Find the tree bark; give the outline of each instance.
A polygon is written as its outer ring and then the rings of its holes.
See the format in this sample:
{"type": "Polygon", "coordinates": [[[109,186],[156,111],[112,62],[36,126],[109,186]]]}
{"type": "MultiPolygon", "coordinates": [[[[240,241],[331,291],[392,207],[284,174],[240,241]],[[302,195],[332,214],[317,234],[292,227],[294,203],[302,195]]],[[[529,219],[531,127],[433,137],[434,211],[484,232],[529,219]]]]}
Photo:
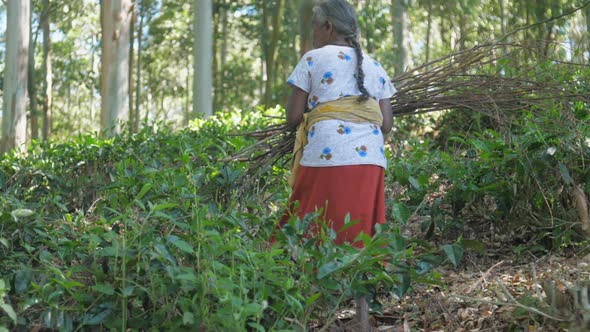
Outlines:
{"type": "Polygon", "coordinates": [[[133,120],[135,121],[134,126],[137,129],[139,129],[140,117],[140,103],[141,90],[142,58],[142,46],[144,21],[147,14],[147,10],[145,8],[145,4],[143,0],[139,2],[140,9],[139,10],[140,19],[139,17],[139,25],[137,34],[137,41],[138,45],[137,50],[136,78],[135,91],[135,117],[133,120]]]}
{"type": "Polygon", "coordinates": [[[300,57],[313,48],[312,41],[312,28],[313,4],[313,0],[301,0],[299,8],[299,24],[300,46],[300,57]]]}
{"type": "MultiPolygon", "coordinates": [[[[263,104],[268,107],[271,105],[273,97],[273,83],[275,82],[276,74],[276,57],[278,41],[279,40],[282,21],[282,8],[285,0],[277,0],[272,11],[270,25],[273,27],[270,35],[270,40],[269,42],[263,33],[263,45],[266,44],[264,58],[266,77],[264,91],[264,99],[263,104]]],[[[269,9],[264,4],[263,13],[263,26],[268,29],[268,13],[269,9]]]]}
{"type": "MultiPolygon", "coordinates": [[[[32,14],[30,16],[31,20],[29,24],[30,30],[29,28],[30,34],[29,33],[30,43],[29,51],[28,72],[28,84],[27,84],[30,103],[30,112],[31,138],[33,140],[37,140],[39,135],[38,118],[38,109],[37,94],[35,74],[35,52],[37,37],[38,34],[33,35],[32,14]]],[[[33,4],[33,0],[30,0],[30,7],[34,8],[33,4]]]]}
{"type": "Polygon", "coordinates": [[[52,129],[52,67],[50,27],[50,20],[51,22],[49,0],[43,0],[42,28],[43,30],[43,68],[44,82],[43,89],[44,87],[43,96],[43,124],[42,135],[44,140],[48,139],[52,129]]]}
{"type": "Polygon", "coordinates": [[[128,121],[129,117],[128,101],[129,97],[129,44],[130,38],[131,0],[103,0],[101,4],[102,18],[102,49],[101,78],[101,127],[108,136],[120,134],[122,129],[121,124],[128,121]]]}
{"type": "Polygon", "coordinates": [[[425,54],[425,61],[427,64],[430,60],[431,39],[432,23],[432,14],[433,0],[429,0],[428,5],[427,27],[426,37],[425,54]]]}
{"type": "MultiPolygon", "coordinates": [[[[585,7],[586,25],[586,29],[587,35],[586,33],[587,50],[590,54],[590,5],[589,5],[585,7]]],[[[589,60],[589,65],[590,63],[590,58],[589,60]]]]}
{"type": "Polygon", "coordinates": [[[212,63],[213,51],[212,53],[213,41],[212,6],[211,0],[194,0],[194,46],[193,50],[194,54],[193,75],[193,117],[202,112],[205,118],[213,115],[212,94],[212,63]]]}
{"type": "Polygon", "coordinates": [[[7,23],[5,57],[5,64],[3,97],[2,143],[0,147],[0,153],[4,152],[8,152],[14,149],[20,152],[26,151],[26,130],[27,126],[26,111],[27,81],[27,74],[29,51],[30,2],[18,0],[7,0],[7,23]]]}
{"type": "Polygon", "coordinates": [[[131,133],[137,133],[137,127],[135,127],[136,119],[137,115],[135,114],[134,103],[134,82],[133,78],[134,62],[134,53],[135,31],[135,25],[137,22],[137,5],[133,3],[131,11],[132,11],[131,16],[130,28],[129,59],[128,73],[129,95],[128,102],[129,111],[129,129],[131,133]]]}
{"type": "Polygon", "coordinates": [[[394,66],[395,74],[396,76],[402,73],[405,69],[407,61],[407,57],[404,40],[405,22],[405,6],[403,0],[392,0],[393,22],[392,20],[394,38],[395,48],[394,55],[395,61],[394,66]]]}

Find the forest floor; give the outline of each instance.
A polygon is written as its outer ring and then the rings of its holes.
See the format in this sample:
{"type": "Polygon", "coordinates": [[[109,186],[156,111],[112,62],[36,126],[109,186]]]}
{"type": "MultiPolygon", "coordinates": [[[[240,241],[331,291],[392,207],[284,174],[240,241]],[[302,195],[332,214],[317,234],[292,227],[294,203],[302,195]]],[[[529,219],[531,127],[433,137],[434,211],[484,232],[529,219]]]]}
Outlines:
{"type": "MultiPolygon", "coordinates": [[[[400,300],[383,299],[383,313],[372,313],[370,320],[375,331],[407,332],[416,331],[520,331],[528,332],[547,331],[590,331],[590,306],[588,291],[590,284],[590,254],[579,256],[574,252],[563,252],[559,254],[537,257],[531,254],[517,255],[509,249],[498,248],[493,255],[466,255],[463,266],[457,269],[437,269],[441,274],[441,284],[436,286],[428,285],[417,285],[411,294],[400,300]]],[[[327,331],[358,331],[353,304],[350,310],[342,310],[340,320],[327,331]]]]}

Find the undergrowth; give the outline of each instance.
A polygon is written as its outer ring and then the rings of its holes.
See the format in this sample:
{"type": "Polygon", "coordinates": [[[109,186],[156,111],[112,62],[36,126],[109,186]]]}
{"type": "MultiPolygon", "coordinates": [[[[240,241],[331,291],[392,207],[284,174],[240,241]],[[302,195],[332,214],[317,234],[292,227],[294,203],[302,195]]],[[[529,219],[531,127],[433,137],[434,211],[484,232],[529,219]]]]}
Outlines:
{"type": "Polygon", "coordinates": [[[95,135],[80,136],[67,143],[43,142],[32,144],[27,156],[4,155],[0,164],[0,330],[48,329],[70,331],[98,328],[125,330],[161,329],[166,330],[251,331],[305,330],[312,321],[328,322],[355,297],[366,296],[374,310],[379,311],[383,293],[395,300],[410,292],[414,283],[438,283],[437,265],[449,263],[458,266],[465,250],[486,251],[486,244],[482,237],[495,224],[494,234],[513,234],[509,239],[528,246],[533,241],[544,251],[582,242],[571,190],[576,186],[590,193],[588,114],[575,105],[572,126],[547,127],[564,116],[557,111],[543,119],[528,117],[508,134],[491,128],[472,135],[454,135],[450,149],[436,149],[429,141],[391,142],[387,180],[388,222],[373,239],[361,236],[366,248],[359,250],[345,245],[337,246],[329,240],[336,235],[324,226],[320,240],[305,236],[311,223],[322,222],[314,215],[292,220],[280,231],[275,227],[288,197],[284,167],[275,166],[264,180],[266,190],[245,193],[236,187],[246,165],[220,161],[253,141],[230,133],[259,128],[276,121],[257,112],[245,114],[229,113],[194,122],[190,127],[176,133],[164,125],[145,128],[140,132],[105,140],[95,135]],[[527,236],[512,236],[521,227],[527,228],[527,236]],[[410,224],[418,227],[418,231],[408,232],[410,224]]]}

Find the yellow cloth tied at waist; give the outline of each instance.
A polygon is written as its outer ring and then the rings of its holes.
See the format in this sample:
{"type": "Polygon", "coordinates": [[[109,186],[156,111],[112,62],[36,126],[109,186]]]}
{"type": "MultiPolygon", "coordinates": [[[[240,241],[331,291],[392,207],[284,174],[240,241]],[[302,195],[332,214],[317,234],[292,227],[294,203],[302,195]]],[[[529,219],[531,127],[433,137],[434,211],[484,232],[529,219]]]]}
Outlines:
{"type": "Polygon", "coordinates": [[[292,159],[291,174],[288,183],[293,188],[302,157],[303,149],[307,144],[308,133],[311,127],[316,123],[320,121],[335,119],[345,121],[357,123],[368,123],[375,124],[381,127],[383,122],[383,116],[378,102],[371,98],[364,101],[358,101],[358,96],[342,97],[337,100],[324,103],[318,105],[310,112],[303,115],[302,122],[298,125],[292,159]]]}

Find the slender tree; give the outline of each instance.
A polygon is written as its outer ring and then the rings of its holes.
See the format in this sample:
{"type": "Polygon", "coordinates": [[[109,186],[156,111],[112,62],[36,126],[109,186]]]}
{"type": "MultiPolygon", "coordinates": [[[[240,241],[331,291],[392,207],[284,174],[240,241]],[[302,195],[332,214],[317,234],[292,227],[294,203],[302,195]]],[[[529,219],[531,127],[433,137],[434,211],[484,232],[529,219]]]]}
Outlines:
{"type": "Polygon", "coordinates": [[[392,20],[395,49],[395,75],[401,74],[405,69],[407,62],[407,53],[405,47],[404,37],[405,27],[405,20],[406,8],[403,0],[392,0],[393,22],[392,20]]]}
{"type": "Polygon", "coordinates": [[[313,0],[300,0],[299,11],[299,24],[300,46],[300,56],[302,56],[308,51],[312,49],[312,20],[313,0]]]}
{"type": "Polygon", "coordinates": [[[104,0],[101,2],[102,32],[101,85],[101,127],[108,135],[119,134],[121,130],[121,122],[127,122],[129,118],[129,54],[131,13],[131,0],[104,0]]]}
{"type": "MultiPolygon", "coordinates": [[[[29,50],[28,73],[28,84],[27,84],[30,103],[29,107],[30,111],[29,115],[30,121],[30,125],[31,139],[35,140],[38,139],[39,132],[38,119],[39,118],[38,113],[37,90],[35,71],[35,52],[38,30],[34,32],[33,25],[33,16],[31,12],[30,18],[29,29],[30,32],[29,37],[30,43],[29,50]]],[[[30,0],[30,7],[32,11],[34,7],[33,0],[30,0]]]]}
{"type": "Polygon", "coordinates": [[[52,72],[51,41],[51,37],[50,24],[51,20],[50,11],[50,5],[49,0],[43,0],[43,11],[41,21],[43,33],[43,97],[42,101],[43,103],[43,121],[42,136],[44,140],[47,140],[52,131],[52,91],[53,87],[52,72]]]}
{"type": "Polygon", "coordinates": [[[0,147],[0,152],[8,152],[14,149],[23,152],[26,148],[26,130],[27,126],[26,113],[27,79],[28,59],[29,55],[30,15],[30,2],[18,0],[7,0],[7,9],[6,51],[3,93],[3,111],[2,134],[2,143],[0,147]]]}
{"type": "Polygon", "coordinates": [[[213,115],[212,94],[212,75],[213,41],[212,4],[211,0],[194,0],[194,58],[193,73],[194,77],[193,88],[193,114],[201,113],[206,117],[213,115]]]}
{"type": "Polygon", "coordinates": [[[273,85],[275,81],[277,65],[276,61],[283,15],[282,12],[284,0],[276,0],[273,6],[264,1],[261,8],[262,12],[262,25],[261,42],[263,46],[263,60],[266,77],[264,83],[264,93],[263,104],[269,107],[272,102],[273,96],[273,85]]]}

